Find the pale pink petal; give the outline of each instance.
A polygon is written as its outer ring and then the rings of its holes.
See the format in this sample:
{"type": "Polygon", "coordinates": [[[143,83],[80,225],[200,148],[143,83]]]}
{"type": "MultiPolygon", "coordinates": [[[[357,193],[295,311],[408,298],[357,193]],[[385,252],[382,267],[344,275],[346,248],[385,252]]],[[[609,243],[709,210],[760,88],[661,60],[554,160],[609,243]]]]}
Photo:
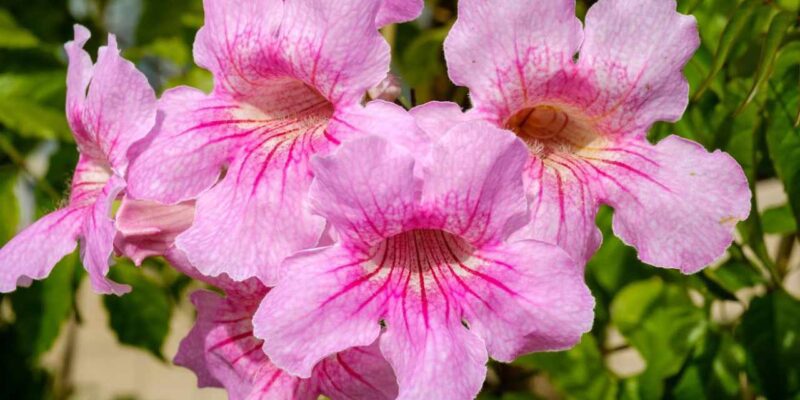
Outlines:
{"type": "Polygon", "coordinates": [[[600,177],[592,168],[584,165],[580,162],[566,158],[548,160],[550,167],[537,158],[531,156],[526,166],[524,175],[530,207],[530,217],[527,225],[513,234],[514,239],[532,239],[558,245],[577,261],[582,262],[588,261],[602,243],[602,235],[595,223],[599,194],[592,183],[600,177]]]}
{"type": "Polygon", "coordinates": [[[676,136],[670,136],[654,146],[645,143],[628,145],[630,151],[626,157],[602,160],[596,162],[606,173],[618,177],[617,182],[604,179],[605,201],[615,208],[614,231],[621,239],[637,248],[639,257],[645,262],[661,267],[678,268],[685,273],[693,273],[722,256],[732,241],[736,223],[747,218],[750,211],[750,192],[746,178],[741,168],[731,156],[719,151],[708,153],[701,145],[676,136]]]}
{"type": "Polygon", "coordinates": [[[432,153],[426,167],[426,177],[423,188],[422,203],[431,228],[435,227],[457,235],[479,247],[487,243],[498,243],[505,240],[509,235],[527,223],[528,209],[524,191],[521,171],[528,157],[526,146],[511,132],[499,129],[488,123],[479,121],[457,125],[434,143],[432,153]]]}
{"type": "Polygon", "coordinates": [[[69,60],[67,71],[67,88],[66,111],[67,118],[72,128],[78,142],[87,142],[91,139],[86,136],[86,131],[82,124],[81,115],[85,102],[87,89],[92,76],[93,65],[90,55],[82,48],[91,36],[90,31],[81,25],[74,24],[74,40],[68,42],[64,45],[69,60]]]}
{"type": "Polygon", "coordinates": [[[398,400],[427,399],[474,399],[480,390],[486,377],[486,365],[488,358],[484,342],[472,332],[464,328],[460,320],[454,317],[444,320],[439,317],[424,321],[419,313],[409,313],[408,320],[397,318],[404,314],[398,309],[387,322],[390,327],[380,340],[381,350],[395,371],[400,389],[398,400]]]}
{"type": "Polygon", "coordinates": [[[7,243],[0,250],[0,292],[10,292],[16,289],[19,280],[25,277],[38,280],[47,277],[54,266],[63,257],[73,252],[76,246],[84,217],[89,210],[85,208],[68,207],[48,214],[21,232],[7,243]]]}
{"type": "Polygon", "coordinates": [[[286,139],[266,140],[254,143],[244,149],[221,182],[198,199],[195,223],[175,240],[177,247],[186,253],[191,263],[203,274],[213,276],[226,273],[234,280],[243,280],[257,275],[266,285],[274,285],[280,275],[280,262],[292,253],[315,245],[323,231],[325,224],[324,220],[310,213],[306,200],[307,193],[312,177],[309,168],[310,153],[307,149],[304,135],[286,139]]]}
{"type": "Polygon", "coordinates": [[[114,176],[105,186],[96,201],[92,206],[86,217],[83,228],[81,244],[81,251],[82,261],[88,273],[90,281],[94,290],[99,293],[120,295],[130,291],[130,286],[115,283],[104,277],[108,274],[110,260],[113,249],[115,231],[113,222],[111,218],[113,202],[124,188],[124,181],[120,178],[114,176]]]}
{"type": "Polygon", "coordinates": [[[561,350],[570,348],[579,342],[582,334],[592,327],[594,301],[588,288],[583,280],[583,268],[558,247],[535,241],[520,241],[478,251],[473,254],[482,278],[469,281],[472,296],[465,296],[464,314],[471,330],[485,341],[490,355],[499,361],[510,362],[521,355],[532,352],[561,350]]]}
{"type": "Polygon", "coordinates": [[[187,202],[174,205],[168,205],[152,201],[138,200],[125,196],[122,200],[116,215],[115,225],[117,232],[115,240],[115,246],[120,253],[132,259],[136,265],[140,265],[145,258],[165,254],[169,248],[173,246],[175,237],[190,227],[194,218],[195,202],[187,202]]]}
{"type": "Polygon", "coordinates": [[[424,4],[424,0],[381,0],[381,6],[376,18],[376,23],[379,27],[390,24],[409,21],[418,17],[422,11],[424,4]]]}
{"type": "Polygon", "coordinates": [[[165,92],[160,99],[158,105],[162,117],[152,133],[144,142],[146,149],[132,161],[128,173],[128,194],[134,198],[155,200],[171,204],[193,199],[216,183],[220,176],[222,168],[232,159],[235,146],[262,129],[248,125],[250,118],[236,113],[240,105],[227,98],[209,97],[199,90],[187,87],[178,87],[165,92]]]}
{"type": "Polygon", "coordinates": [[[100,47],[82,116],[84,125],[92,136],[92,142],[99,148],[112,169],[120,175],[124,175],[128,164],[127,152],[131,145],[149,133],[156,121],[156,97],[145,76],[130,62],[120,56],[115,37],[109,34],[107,47],[100,47]]]}
{"type": "Polygon", "coordinates": [[[598,113],[604,115],[606,130],[632,132],[643,136],[654,121],[676,121],[681,117],[688,103],[688,84],[681,71],[700,43],[695,18],[676,13],[676,2],[672,0],[600,0],[590,8],[586,16],[585,40],[580,52],[578,66],[583,71],[589,85],[598,91],[588,114],[598,113]]]}
{"type": "Polygon", "coordinates": [[[460,105],[452,102],[431,101],[413,108],[409,112],[415,119],[418,125],[432,140],[436,140],[452,128],[460,123],[469,121],[470,117],[462,111],[460,105]]]}
{"type": "Polygon", "coordinates": [[[154,92],[143,74],[137,70],[132,63],[120,57],[115,37],[109,34],[108,45],[100,48],[96,65],[92,66],[90,57],[82,48],[89,37],[89,32],[81,26],[75,25],[75,40],[65,44],[70,63],[68,68],[67,117],[79,147],[83,155],[97,162],[104,162],[117,173],[124,174],[128,163],[127,151],[132,144],[145,136],[155,124],[156,110],[156,100],[154,92]]]}
{"type": "Polygon", "coordinates": [[[263,348],[275,364],[294,375],[306,378],[310,377],[314,366],[324,358],[353,347],[366,346],[374,343],[380,333],[380,301],[365,302],[381,285],[364,280],[365,271],[359,263],[367,260],[355,258],[357,254],[339,247],[331,247],[301,253],[286,260],[283,266],[288,270],[287,275],[276,288],[272,289],[260,306],[253,319],[255,336],[265,340],[263,348]]]}
{"type": "Polygon", "coordinates": [[[403,147],[420,159],[426,157],[429,150],[431,139],[420,127],[416,118],[399,105],[383,100],[372,100],[363,107],[353,107],[342,113],[341,119],[335,122],[340,131],[358,134],[366,134],[380,137],[392,143],[403,147]]]}
{"type": "Polygon", "coordinates": [[[309,193],[310,202],[314,211],[328,220],[340,235],[357,245],[368,246],[377,240],[400,232],[415,211],[415,203],[419,197],[420,183],[414,175],[415,161],[411,154],[405,149],[376,136],[369,136],[353,140],[338,148],[333,156],[315,158],[312,162],[316,178],[309,193]]]}
{"type": "Polygon", "coordinates": [[[206,18],[204,26],[198,33],[194,48],[196,62],[214,73],[216,81],[216,90],[239,95],[250,95],[264,87],[281,85],[290,79],[303,82],[333,103],[354,103],[360,100],[369,88],[381,81],[388,71],[389,61],[389,48],[377,31],[374,24],[381,2],[373,0],[361,0],[342,2],[319,0],[286,2],[277,0],[238,0],[234,3],[220,0],[204,0],[204,7],[206,18]]]}
{"type": "Polygon", "coordinates": [[[521,108],[549,96],[553,82],[562,81],[573,63],[573,57],[578,50],[582,40],[581,24],[575,15],[575,0],[523,1],[487,0],[461,0],[458,4],[458,18],[444,43],[445,55],[451,80],[458,85],[468,87],[475,109],[501,126],[509,116],[521,108]]]}
{"type": "Polygon", "coordinates": [[[225,387],[231,400],[286,399],[284,400],[303,399],[315,400],[319,393],[313,386],[313,382],[305,381],[287,374],[274,366],[261,350],[261,341],[252,335],[251,316],[263,294],[263,288],[261,294],[235,295],[224,298],[215,293],[204,291],[194,292],[191,297],[198,313],[196,323],[187,337],[182,341],[174,361],[178,365],[184,366],[194,371],[198,377],[198,387],[225,387]]]}

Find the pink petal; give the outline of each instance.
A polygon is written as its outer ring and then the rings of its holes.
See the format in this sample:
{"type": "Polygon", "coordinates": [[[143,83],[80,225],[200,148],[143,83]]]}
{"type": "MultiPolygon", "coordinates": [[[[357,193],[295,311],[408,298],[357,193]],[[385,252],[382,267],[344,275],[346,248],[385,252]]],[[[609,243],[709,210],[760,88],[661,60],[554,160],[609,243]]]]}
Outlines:
{"type": "Polygon", "coordinates": [[[359,0],[344,2],[332,2],[325,0],[315,0],[299,2],[239,0],[234,4],[220,0],[204,0],[206,20],[204,27],[198,33],[194,48],[196,62],[214,73],[217,89],[233,94],[246,94],[254,92],[266,81],[277,83],[288,78],[306,83],[333,103],[354,103],[360,100],[367,90],[381,81],[389,69],[389,49],[371,21],[375,21],[381,2],[373,0],[359,0]]]}
{"type": "Polygon", "coordinates": [[[167,205],[153,201],[137,200],[124,196],[117,212],[115,225],[117,232],[115,240],[115,247],[125,256],[131,258],[138,266],[147,257],[165,254],[174,243],[175,237],[190,227],[194,218],[195,202],[187,202],[174,205],[167,205]]]}
{"type": "Polygon", "coordinates": [[[676,13],[676,2],[672,0],[600,0],[587,12],[586,19],[585,38],[578,65],[580,69],[587,72],[589,83],[603,94],[594,101],[606,114],[612,129],[623,129],[644,135],[654,121],[676,121],[681,117],[688,103],[688,84],[682,73],[683,68],[700,43],[695,18],[676,13]]]}
{"type": "Polygon", "coordinates": [[[623,240],[637,248],[640,259],[653,265],[679,269],[686,274],[696,272],[722,255],[733,239],[733,232],[737,222],[746,219],[750,211],[750,192],[746,178],[740,166],[728,154],[718,151],[709,153],[699,144],[671,135],[654,146],[635,142],[627,145],[628,155],[612,159],[601,159],[595,163],[608,174],[618,177],[617,183],[604,179],[603,184],[606,191],[605,201],[615,208],[614,231],[623,240]]]}
{"type": "MultiPolygon", "coordinates": [[[[83,50],[83,47],[90,37],[90,31],[81,25],[74,24],[74,40],[68,42],[64,45],[69,61],[67,72],[67,88],[66,111],[68,120],[73,126],[73,130],[77,134],[81,134],[85,133],[85,129],[75,129],[79,126],[82,126],[81,115],[85,102],[87,89],[92,76],[93,65],[91,58],[87,52],[83,50]]],[[[82,141],[89,141],[88,137],[83,136],[79,139],[82,141]]]]}
{"type": "Polygon", "coordinates": [[[424,0],[381,0],[381,6],[376,18],[376,23],[379,27],[390,24],[409,21],[417,18],[422,11],[424,4],[424,0]]]}
{"type": "Polygon", "coordinates": [[[372,346],[354,348],[323,360],[314,370],[314,379],[318,384],[322,393],[332,399],[351,399],[366,400],[381,399],[388,400],[397,398],[398,389],[396,379],[391,367],[381,353],[376,341],[372,346]]]}
{"type": "Polygon", "coordinates": [[[400,391],[397,399],[474,399],[480,390],[486,377],[486,364],[488,360],[484,342],[473,333],[463,327],[460,320],[453,318],[446,320],[434,318],[427,322],[415,315],[408,321],[400,322],[398,312],[386,322],[390,325],[395,325],[395,329],[390,328],[381,338],[380,343],[381,350],[396,372],[400,391]]]}
{"type": "Polygon", "coordinates": [[[130,291],[130,286],[117,284],[105,278],[108,272],[110,259],[113,249],[115,231],[113,222],[111,218],[112,204],[124,187],[124,183],[121,178],[114,177],[106,184],[96,202],[92,205],[84,223],[82,235],[81,250],[82,261],[88,273],[93,288],[96,292],[104,294],[114,294],[121,295],[130,291]]]}
{"type": "Polygon", "coordinates": [[[592,182],[600,178],[594,171],[578,162],[564,158],[548,160],[550,166],[545,165],[540,159],[531,157],[526,166],[524,175],[530,207],[530,218],[527,225],[513,234],[514,239],[532,239],[558,245],[577,261],[587,262],[599,247],[602,241],[602,235],[595,223],[599,195],[592,182]]]}
{"type": "Polygon", "coordinates": [[[431,139],[436,140],[452,128],[462,122],[470,121],[470,117],[462,112],[460,105],[452,102],[431,101],[413,108],[409,112],[415,119],[418,125],[431,139]]]}
{"type": "Polygon", "coordinates": [[[223,298],[212,292],[199,291],[192,294],[192,300],[198,311],[197,321],[193,329],[183,341],[175,358],[175,363],[191,369],[198,375],[198,386],[213,386],[226,388],[231,399],[290,399],[305,398],[316,399],[320,392],[333,399],[392,399],[396,397],[397,387],[391,368],[378,350],[377,345],[356,348],[324,359],[315,367],[311,378],[307,380],[293,377],[275,367],[261,350],[262,342],[253,336],[252,316],[267,290],[263,286],[240,285],[226,289],[228,296],[223,298]]]}
{"type": "Polygon", "coordinates": [[[510,362],[521,355],[532,352],[563,350],[578,344],[583,333],[587,332],[592,326],[594,301],[588,288],[583,281],[583,268],[558,247],[535,241],[521,241],[482,250],[473,255],[482,264],[477,268],[486,278],[470,280],[470,288],[473,295],[464,297],[465,318],[470,325],[470,330],[485,341],[490,355],[499,361],[510,362]]]}
{"type": "Polygon", "coordinates": [[[434,145],[430,159],[426,166],[426,177],[423,188],[422,205],[433,226],[459,236],[479,247],[487,243],[498,243],[505,240],[512,233],[527,223],[528,212],[521,172],[528,157],[526,146],[511,132],[499,129],[486,122],[461,123],[443,135],[434,145]]]}
{"type": "Polygon", "coordinates": [[[316,157],[312,162],[316,178],[310,190],[309,199],[314,212],[322,216],[343,236],[356,245],[367,248],[380,239],[399,233],[415,211],[415,202],[419,199],[420,183],[414,175],[415,160],[406,149],[392,144],[377,136],[369,136],[353,140],[338,148],[332,157],[316,157]]]}
{"type": "MultiPolygon", "coordinates": [[[[457,85],[468,87],[475,108],[495,118],[507,117],[524,106],[548,95],[550,81],[562,79],[565,70],[569,70],[582,39],[581,22],[575,17],[575,0],[524,1],[483,0],[460,0],[458,6],[458,18],[446,40],[444,46],[450,78],[457,85]]],[[[505,120],[496,120],[502,124],[505,120]]]]}
{"type": "Polygon", "coordinates": [[[287,275],[276,288],[272,290],[259,307],[253,318],[255,336],[265,340],[263,348],[275,364],[293,375],[306,378],[311,376],[314,366],[324,358],[353,347],[368,346],[378,338],[381,328],[378,322],[380,315],[380,302],[362,303],[379,286],[370,284],[348,286],[350,282],[361,282],[364,271],[354,253],[338,247],[304,252],[286,260],[284,267],[288,270],[287,275]]]}
{"type": "Polygon", "coordinates": [[[159,110],[163,115],[152,135],[145,140],[146,149],[132,161],[128,174],[128,194],[135,198],[148,199],[171,204],[193,199],[199,194],[211,187],[219,179],[222,167],[232,159],[234,149],[254,132],[254,128],[243,125],[244,119],[233,114],[230,110],[238,110],[239,104],[225,98],[210,97],[198,90],[187,87],[180,87],[165,91],[158,103],[159,110]]]}
{"type": "Polygon", "coordinates": [[[292,253],[313,246],[322,234],[325,224],[321,218],[311,215],[305,202],[311,179],[309,163],[310,152],[307,148],[306,134],[289,139],[265,140],[254,143],[243,149],[223,180],[197,200],[196,220],[189,229],[177,237],[176,244],[179,249],[185,252],[193,265],[203,274],[213,276],[226,272],[233,280],[243,280],[257,275],[266,285],[274,285],[280,275],[280,262],[292,253]]]}
{"type": "Polygon", "coordinates": [[[261,341],[252,335],[251,315],[263,294],[235,295],[224,298],[215,293],[204,291],[199,291],[192,294],[191,299],[198,311],[197,320],[189,335],[182,341],[174,361],[178,365],[186,367],[194,371],[198,377],[198,387],[225,387],[231,400],[258,399],[306,399],[313,400],[318,397],[318,392],[313,386],[313,382],[305,381],[289,375],[274,366],[261,350],[261,341]]]}
{"type": "Polygon", "coordinates": [[[127,151],[132,144],[146,136],[155,123],[156,111],[156,97],[144,75],[136,69],[132,63],[120,57],[114,35],[109,35],[107,47],[100,47],[97,64],[91,70],[88,54],[81,48],[88,38],[88,31],[81,27],[76,26],[76,41],[66,45],[71,64],[68,74],[68,85],[73,87],[68,89],[67,116],[79,146],[84,155],[98,162],[103,161],[119,174],[124,174],[128,164],[127,151]],[[89,77],[90,81],[87,96],[82,99],[89,77]]]}
{"type": "Polygon", "coordinates": [[[52,269],[59,260],[74,251],[81,229],[84,216],[89,210],[85,208],[78,208],[68,207],[48,214],[21,232],[7,243],[0,250],[0,292],[11,292],[15,289],[19,280],[27,278],[40,279],[47,277],[52,269]]]}

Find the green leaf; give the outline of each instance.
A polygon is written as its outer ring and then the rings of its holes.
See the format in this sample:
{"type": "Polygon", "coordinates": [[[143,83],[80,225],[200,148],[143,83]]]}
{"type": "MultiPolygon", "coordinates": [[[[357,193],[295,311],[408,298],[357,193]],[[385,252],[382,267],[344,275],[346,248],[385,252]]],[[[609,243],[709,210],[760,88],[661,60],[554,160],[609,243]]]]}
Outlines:
{"type": "Polygon", "coordinates": [[[673,375],[678,372],[695,343],[699,340],[707,324],[703,312],[693,304],[685,289],[677,285],[666,283],[659,278],[655,277],[648,280],[634,283],[622,289],[611,304],[611,319],[613,323],[643,357],[648,365],[643,375],[648,381],[673,375]]]}
{"type": "Polygon", "coordinates": [[[595,339],[591,334],[585,334],[579,344],[569,351],[550,353],[537,353],[525,356],[516,361],[516,364],[535,368],[545,371],[549,376],[551,380],[567,398],[578,399],[616,399],[617,387],[616,378],[605,366],[601,352],[595,339]]]}
{"type": "Polygon", "coordinates": [[[798,76],[795,70],[795,73],[786,75],[783,81],[773,86],[775,95],[768,107],[769,116],[766,137],[767,147],[775,169],[784,186],[795,221],[800,223],[800,128],[794,127],[794,110],[798,110],[800,103],[798,99],[798,76]]]}
{"type": "Polygon", "coordinates": [[[37,46],[39,44],[39,40],[29,31],[17,25],[17,24],[12,15],[6,10],[0,9],[0,48],[29,48],[37,46]]]}
{"type": "Polygon", "coordinates": [[[739,374],[744,368],[745,357],[744,352],[740,345],[736,343],[729,333],[711,333],[704,338],[681,373],[671,392],[672,398],[689,400],[700,399],[729,399],[740,398],[739,374]]]}
{"type": "Polygon", "coordinates": [[[762,223],[765,233],[776,234],[789,234],[797,231],[797,224],[792,213],[792,209],[786,204],[784,205],[770,208],[764,211],[762,215],[762,223]]]}
{"type": "Polygon", "coordinates": [[[53,269],[47,279],[35,282],[28,288],[19,288],[10,295],[14,311],[17,318],[15,326],[20,335],[18,341],[34,359],[51,348],[57,338],[63,323],[72,313],[75,288],[75,270],[80,266],[77,251],[61,260],[53,269]]]}
{"type": "Polygon", "coordinates": [[[747,368],[756,386],[770,399],[787,399],[800,394],[800,301],[783,291],[778,290],[753,300],[749,308],[742,318],[741,328],[742,340],[747,356],[747,368]]]}
{"type": "Polygon", "coordinates": [[[761,53],[753,85],[744,101],[737,110],[737,114],[751,103],[757,94],[763,87],[771,75],[777,57],[778,51],[786,33],[797,19],[796,13],[788,12],[781,12],[772,19],[761,53]]]}
{"type": "Polygon", "coordinates": [[[402,76],[406,83],[412,87],[416,88],[428,84],[445,71],[442,49],[442,44],[449,30],[449,26],[437,29],[424,31],[412,40],[404,50],[401,56],[400,63],[400,68],[402,76]]]}
{"type": "Polygon", "coordinates": [[[13,169],[0,167],[0,222],[0,243],[4,244],[13,237],[16,233],[19,222],[19,214],[20,212],[18,200],[14,192],[14,187],[17,181],[18,175],[13,169]]]}
{"type": "Polygon", "coordinates": [[[731,259],[716,269],[706,269],[709,276],[728,291],[734,293],[744,288],[748,288],[760,284],[766,283],[766,280],[750,266],[742,262],[731,259]]]}
{"type": "Polygon", "coordinates": [[[38,104],[19,97],[12,98],[0,97],[0,124],[4,125],[9,129],[15,131],[24,137],[40,139],[70,139],[71,137],[64,113],[63,111],[57,111],[51,108],[42,106],[38,104]]]}
{"type": "Polygon", "coordinates": [[[118,282],[132,285],[132,291],[124,296],[106,296],[102,299],[109,314],[109,324],[120,343],[144,349],[163,361],[162,347],[168,333],[172,312],[172,307],[167,290],[145,275],[141,269],[134,267],[130,262],[125,261],[111,269],[110,278],[118,282]]]}
{"type": "Polygon", "coordinates": [[[737,43],[740,36],[748,26],[753,18],[760,2],[749,0],[744,0],[736,9],[733,15],[727,24],[722,34],[709,74],[695,93],[695,99],[699,98],[713,82],[719,72],[724,68],[733,48],[737,43]]]}

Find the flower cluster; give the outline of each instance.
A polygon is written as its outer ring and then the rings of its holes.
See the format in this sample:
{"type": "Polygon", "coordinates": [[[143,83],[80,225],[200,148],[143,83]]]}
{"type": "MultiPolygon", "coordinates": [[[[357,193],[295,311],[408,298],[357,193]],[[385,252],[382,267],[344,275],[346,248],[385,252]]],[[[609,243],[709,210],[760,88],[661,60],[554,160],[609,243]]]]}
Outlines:
{"type": "Polygon", "coordinates": [[[583,266],[599,246],[601,237],[593,221],[601,203],[615,208],[614,232],[650,264],[693,273],[722,256],[732,239],[735,224],[750,214],[750,190],[741,168],[724,152],[709,153],[699,145],[673,135],[652,146],[645,135],[654,122],[679,120],[688,102],[688,86],[681,71],[699,43],[694,19],[676,12],[675,0],[598,0],[582,23],[575,15],[574,0],[459,0],[457,20],[443,48],[452,82],[470,89],[472,108],[466,111],[454,103],[432,102],[407,110],[383,99],[395,98],[397,81],[389,72],[390,48],[377,30],[383,25],[414,19],[422,9],[422,0],[204,0],[205,21],[194,44],[195,62],[213,73],[215,85],[210,94],[190,87],[173,88],[157,99],[143,75],[120,56],[113,35],[93,63],[83,48],[90,34],[80,25],[66,48],[69,59],[67,116],[80,151],[68,205],[33,224],[0,250],[0,291],[6,292],[33,279],[44,279],[59,259],[81,244],[81,257],[96,292],[122,294],[130,289],[106,279],[112,253],[139,261],[150,256],[164,256],[177,270],[222,289],[226,296],[200,291],[191,296],[198,313],[196,325],[184,340],[174,361],[195,371],[199,385],[225,387],[231,399],[316,399],[321,393],[333,399],[468,399],[476,396],[484,381],[488,357],[508,363],[524,353],[571,348],[592,325],[594,301],[583,279],[583,266]]]}

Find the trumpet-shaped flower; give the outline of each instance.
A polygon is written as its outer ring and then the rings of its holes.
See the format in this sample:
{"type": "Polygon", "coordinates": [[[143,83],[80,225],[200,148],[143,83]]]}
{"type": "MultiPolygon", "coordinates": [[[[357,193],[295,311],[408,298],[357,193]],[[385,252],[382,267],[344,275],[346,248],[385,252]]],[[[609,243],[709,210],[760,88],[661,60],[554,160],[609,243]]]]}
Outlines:
{"type": "Polygon", "coordinates": [[[749,216],[750,194],[744,173],[734,160],[723,152],[708,153],[702,146],[673,135],[652,146],[646,139],[647,130],[657,121],[677,121],[687,106],[689,88],[681,70],[700,43],[694,18],[677,13],[675,0],[600,0],[587,12],[584,29],[574,14],[575,0],[528,1],[460,0],[458,18],[444,45],[450,77],[455,83],[469,88],[474,107],[470,115],[513,131],[528,144],[529,159],[524,173],[532,206],[530,223],[520,234],[559,244],[580,260],[587,260],[599,245],[601,237],[593,222],[600,202],[614,206],[613,230],[622,240],[636,247],[643,262],[693,273],[722,255],[731,242],[734,225],[749,216]]]}
{"type": "Polygon", "coordinates": [[[107,47],[101,47],[95,66],[83,48],[90,35],[84,27],[75,25],[75,40],[65,45],[69,61],[67,80],[67,118],[80,151],[80,157],[74,174],[69,201],[65,207],[47,215],[23,231],[0,250],[0,291],[5,292],[14,290],[19,279],[43,279],[60,259],[74,250],[78,241],[82,243],[82,260],[96,292],[122,294],[130,288],[114,283],[105,278],[109,267],[109,258],[113,249],[114,226],[111,217],[111,204],[125,187],[124,177],[128,163],[128,151],[132,144],[145,136],[156,123],[156,96],[144,76],[129,62],[121,58],[113,35],[109,35],[107,47]]]}
{"type": "Polygon", "coordinates": [[[129,193],[136,198],[176,203],[197,198],[197,216],[192,226],[176,238],[176,245],[204,275],[227,274],[240,281],[256,275],[268,284],[275,283],[279,262],[292,252],[315,245],[324,228],[324,220],[307,212],[306,196],[312,177],[308,162],[312,154],[328,152],[352,132],[344,116],[361,108],[360,103],[367,90],[382,81],[389,68],[389,49],[374,23],[409,18],[419,1],[395,1],[358,0],[352,1],[204,0],[205,24],[198,33],[194,48],[195,62],[214,73],[215,85],[211,95],[184,86],[166,92],[158,104],[165,115],[146,151],[131,164],[129,193]]]}
{"type": "MultiPolygon", "coordinates": [[[[309,195],[313,211],[326,218],[339,236],[335,245],[298,253],[284,261],[285,275],[267,296],[254,317],[255,336],[265,339],[264,350],[276,365],[299,377],[309,377],[320,360],[349,348],[370,345],[377,339],[381,350],[397,376],[400,399],[467,399],[476,396],[485,377],[487,357],[507,362],[526,352],[561,349],[573,346],[591,325],[593,301],[582,279],[582,268],[556,246],[537,241],[509,239],[527,220],[527,206],[521,173],[528,154],[523,143],[510,133],[482,122],[457,125],[425,148],[409,140],[367,135],[344,143],[330,156],[312,159],[315,178],[309,195]]],[[[437,121],[424,121],[424,126],[437,126],[437,121]]],[[[392,132],[392,125],[382,130],[392,132]]]]}
{"type": "Polygon", "coordinates": [[[283,399],[288,400],[316,400],[321,393],[332,399],[360,399],[364,400],[395,399],[397,392],[397,385],[390,366],[381,355],[376,345],[356,348],[328,357],[319,363],[308,380],[292,376],[277,368],[262,351],[262,341],[253,336],[252,317],[267,289],[255,279],[239,283],[226,282],[226,297],[207,291],[199,291],[192,294],[191,299],[197,310],[197,321],[189,334],[181,343],[174,362],[195,371],[199,387],[221,387],[226,389],[231,400],[283,399]]]}

